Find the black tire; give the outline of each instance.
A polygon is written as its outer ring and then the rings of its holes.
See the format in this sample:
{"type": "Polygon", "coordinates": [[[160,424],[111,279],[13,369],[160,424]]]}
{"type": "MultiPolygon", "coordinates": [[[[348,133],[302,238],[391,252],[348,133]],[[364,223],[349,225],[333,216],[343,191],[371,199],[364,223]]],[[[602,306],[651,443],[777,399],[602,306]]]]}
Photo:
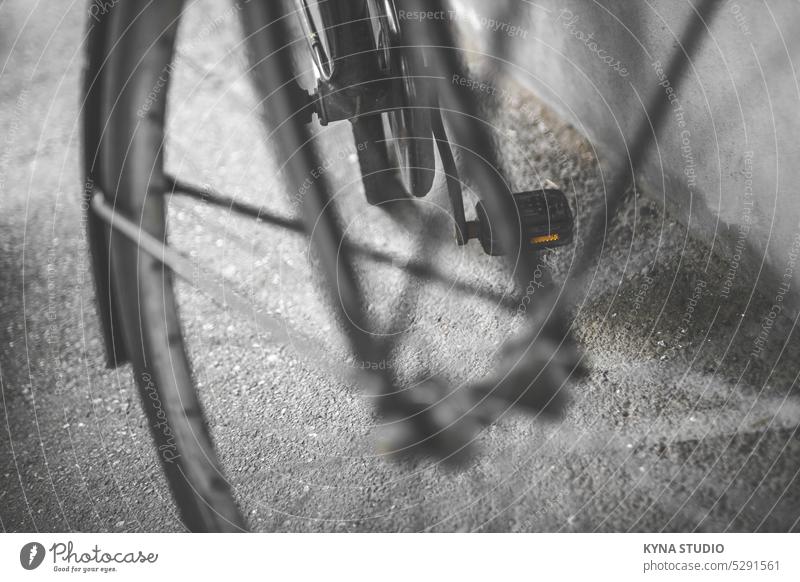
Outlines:
{"type": "MultiPolygon", "coordinates": [[[[367,141],[383,151],[361,169],[384,174],[395,173],[405,191],[418,197],[425,196],[431,189],[435,178],[436,164],[430,110],[435,104],[431,98],[422,49],[408,47],[409,42],[400,37],[391,40],[388,34],[384,38],[402,48],[388,46],[384,48],[390,65],[390,74],[397,79],[397,91],[402,92],[404,107],[381,114],[384,124],[374,123],[370,120],[361,124],[359,140],[367,141]]],[[[383,2],[369,2],[365,0],[328,0],[321,6],[313,29],[325,34],[331,48],[330,61],[334,64],[330,83],[342,92],[358,94],[363,84],[379,77],[382,73],[377,65],[378,45],[381,35],[375,36],[374,22],[386,26],[385,6],[383,2]]],[[[369,201],[379,200],[380,196],[371,192],[375,189],[375,180],[365,178],[364,185],[369,201]]],[[[396,187],[385,198],[395,200],[396,187]]]]}
{"type": "Polygon", "coordinates": [[[386,113],[385,133],[395,159],[395,165],[399,171],[402,182],[407,191],[417,197],[422,197],[428,194],[433,186],[435,175],[435,165],[434,142],[432,137],[430,103],[428,99],[409,99],[409,107],[386,113]]]}
{"type": "MultiPolygon", "coordinates": [[[[106,229],[107,255],[110,266],[110,280],[97,283],[99,288],[111,288],[113,307],[120,321],[111,322],[124,344],[124,353],[131,362],[160,460],[184,526],[190,531],[243,531],[246,525],[233,499],[232,491],[220,468],[195,386],[183,339],[171,272],[159,261],[119,234],[106,229]]],[[[84,110],[84,116],[98,116],[104,128],[101,137],[98,132],[85,132],[84,152],[95,161],[89,183],[94,180],[116,212],[140,225],[148,233],[166,242],[166,183],[163,167],[164,120],[175,35],[183,4],[182,0],[130,1],[115,3],[99,21],[90,20],[90,27],[102,27],[101,41],[90,43],[89,52],[101,50],[102,55],[89,54],[85,102],[95,106],[84,110]]]]}
{"type": "MultiPolygon", "coordinates": [[[[400,30],[393,38],[388,34],[393,75],[399,77],[398,88],[403,97],[404,107],[384,114],[387,144],[393,155],[403,183],[408,192],[418,197],[425,196],[431,189],[435,178],[436,162],[431,117],[431,109],[437,105],[431,91],[429,73],[425,64],[424,52],[422,48],[413,46],[414,31],[410,29],[419,25],[411,21],[405,21],[400,26],[400,30]]],[[[385,3],[381,2],[376,4],[381,22],[385,19],[385,3]]]]}

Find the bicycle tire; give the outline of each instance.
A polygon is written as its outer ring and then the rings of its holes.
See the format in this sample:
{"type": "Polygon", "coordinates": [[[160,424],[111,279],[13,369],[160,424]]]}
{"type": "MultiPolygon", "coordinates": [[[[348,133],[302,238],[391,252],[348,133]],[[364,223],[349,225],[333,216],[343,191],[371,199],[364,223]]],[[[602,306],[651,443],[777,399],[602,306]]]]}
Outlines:
{"type": "MultiPolygon", "coordinates": [[[[140,251],[139,247],[111,229],[106,230],[110,280],[99,282],[98,287],[111,289],[118,321],[112,322],[121,333],[125,356],[131,361],[142,401],[161,464],[184,527],[191,531],[244,531],[246,527],[218,461],[193,378],[183,338],[171,272],[159,260],[140,251]]],[[[166,242],[167,235],[165,193],[168,189],[163,166],[164,126],[170,67],[174,52],[175,34],[183,6],[182,0],[116,2],[99,20],[90,19],[90,26],[103,28],[95,35],[99,40],[90,43],[84,101],[95,108],[82,111],[84,116],[99,116],[104,128],[101,136],[95,130],[84,134],[84,153],[96,161],[87,165],[87,184],[97,183],[116,212],[139,224],[144,231],[166,242]],[[161,87],[154,97],[153,87],[161,87]]]]}
{"type": "MultiPolygon", "coordinates": [[[[423,197],[429,193],[433,185],[436,172],[436,162],[431,115],[431,110],[436,106],[429,90],[429,73],[426,69],[423,48],[415,47],[410,40],[413,36],[407,29],[416,25],[412,22],[405,22],[398,33],[399,37],[398,41],[401,51],[396,47],[390,48],[391,58],[397,71],[401,74],[405,107],[384,114],[384,131],[387,138],[387,145],[395,159],[396,166],[400,172],[401,179],[408,192],[417,197],[423,197]]],[[[372,18],[385,19],[385,14],[379,10],[372,18]]],[[[386,10],[387,3],[380,5],[386,10]]]]}
{"type": "MultiPolygon", "coordinates": [[[[434,105],[425,86],[428,81],[424,66],[423,50],[405,46],[405,40],[397,39],[401,48],[387,47],[394,74],[402,77],[404,107],[390,111],[378,112],[370,111],[359,117],[376,116],[381,118],[382,124],[370,123],[364,124],[363,137],[371,144],[386,151],[382,172],[397,171],[397,176],[407,192],[421,198],[430,192],[436,175],[436,161],[431,120],[431,109],[434,105]]],[[[382,8],[365,0],[326,0],[320,13],[321,19],[313,28],[324,32],[332,49],[330,57],[333,64],[332,76],[325,79],[345,93],[358,93],[366,78],[379,74],[378,70],[372,71],[362,66],[358,60],[373,52],[377,63],[377,44],[372,23],[379,23],[384,27],[386,18],[382,8]]],[[[316,65],[320,75],[324,78],[324,72],[316,65]]]]}

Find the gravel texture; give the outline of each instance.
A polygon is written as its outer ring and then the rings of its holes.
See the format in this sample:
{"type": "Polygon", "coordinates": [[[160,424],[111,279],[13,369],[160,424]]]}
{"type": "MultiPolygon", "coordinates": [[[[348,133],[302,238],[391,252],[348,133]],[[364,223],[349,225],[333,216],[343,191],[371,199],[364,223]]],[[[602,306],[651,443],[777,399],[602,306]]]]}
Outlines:
{"type": "MultiPolygon", "coordinates": [[[[664,212],[661,203],[630,192],[625,209],[607,234],[603,258],[573,315],[592,374],[574,388],[567,416],[557,424],[512,414],[481,434],[481,454],[465,470],[448,470],[431,461],[394,463],[375,455],[370,398],[299,357],[290,345],[271,345],[250,321],[221,309],[187,285],[181,285],[182,308],[197,378],[222,461],[252,529],[269,531],[782,531],[800,529],[798,355],[792,321],[778,317],[758,358],[750,354],[774,302],[738,281],[727,298],[720,294],[727,265],[664,212]]],[[[85,5],[13,1],[0,4],[0,155],[0,381],[3,427],[0,431],[0,527],[6,531],[181,531],[156,459],[129,369],[105,370],[80,207],[78,93],[85,5]]],[[[245,79],[234,14],[221,3],[202,2],[191,7],[180,34],[185,58],[176,70],[167,164],[179,175],[286,213],[293,211],[276,160],[253,118],[255,99],[245,79]]],[[[262,309],[282,318],[291,334],[301,329],[324,347],[332,360],[345,360],[343,344],[317,290],[303,239],[181,200],[172,210],[173,242],[197,259],[199,277],[222,275],[240,282],[262,309]]],[[[486,102],[508,179],[520,190],[552,178],[568,192],[581,224],[602,207],[607,177],[597,159],[603,155],[513,84],[504,83],[503,100],[486,102]]],[[[442,286],[426,286],[420,291],[418,312],[410,319],[395,366],[409,379],[428,371],[462,384],[489,371],[499,346],[520,324],[501,308],[442,286]]],[[[318,128],[324,153],[337,160],[329,174],[351,237],[399,256],[394,267],[361,267],[371,314],[388,322],[418,226],[402,226],[363,202],[350,130],[346,124],[318,128]]],[[[449,244],[446,193],[440,179],[435,192],[420,202],[444,246],[424,252],[455,277],[487,289],[508,290],[511,284],[497,260],[484,256],[475,242],[461,250],[449,244]]],[[[553,253],[545,267],[561,282],[581,245],[553,253]]]]}

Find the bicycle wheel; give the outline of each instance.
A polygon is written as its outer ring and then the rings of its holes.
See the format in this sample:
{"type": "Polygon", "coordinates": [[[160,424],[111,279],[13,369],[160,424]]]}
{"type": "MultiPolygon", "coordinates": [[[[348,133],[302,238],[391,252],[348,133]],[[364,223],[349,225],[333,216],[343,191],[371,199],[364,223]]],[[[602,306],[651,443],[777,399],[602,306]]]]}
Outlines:
{"type": "MultiPolygon", "coordinates": [[[[107,290],[113,297],[114,309],[111,324],[123,346],[115,346],[116,353],[131,362],[162,467],[185,527],[192,531],[241,531],[246,528],[219,464],[196,391],[179,320],[172,273],[158,258],[140,251],[140,247],[111,228],[106,234],[109,279],[97,281],[98,288],[107,290]]],[[[183,6],[182,0],[160,0],[156,2],[124,2],[114,4],[99,21],[91,20],[84,115],[102,121],[87,123],[84,139],[88,184],[96,184],[116,213],[138,224],[143,232],[159,240],[166,241],[166,209],[164,193],[168,190],[163,165],[164,124],[170,65],[173,55],[176,30],[183,6]]]]}
{"type": "MultiPolygon", "coordinates": [[[[331,308],[357,362],[365,364],[357,379],[373,398],[374,405],[389,431],[383,451],[389,454],[428,454],[445,459],[464,458],[481,428],[495,420],[510,406],[533,412],[553,412],[562,406],[561,388],[578,365],[570,337],[553,344],[554,330],[521,370],[518,342],[511,345],[507,368],[459,391],[432,376],[407,389],[397,389],[398,378],[388,365],[407,314],[416,307],[419,290],[409,279],[396,291],[397,305],[389,324],[375,334],[354,261],[354,255],[396,266],[396,256],[358,247],[345,237],[324,171],[314,181],[308,178],[323,163],[306,126],[313,104],[295,82],[287,48],[290,43],[280,2],[239,2],[245,37],[253,58],[249,69],[269,134],[284,160],[281,178],[302,212],[302,219],[271,216],[265,209],[196,188],[165,175],[163,154],[167,97],[175,50],[176,29],[183,7],[182,0],[142,0],[115,4],[92,29],[86,87],[85,162],[93,213],[103,219],[102,229],[90,219],[91,233],[100,233],[105,244],[93,245],[98,293],[108,293],[107,334],[115,362],[131,361],[163,469],[186,528],[195,531],[238,531],[246,528],[220,467],[193,381],[173,283],[174,274],[192,280],[192,262],[180,264],[180,253],[167,245],[167,192],[180,192],[232,211],[307,235],[331,308]]],[[[435,280],[512,309],[510,298],[459,282],[425,262],[414,260],[401,267],[419,280],[435,280]]],[[[239,295],[243,315],[269,327],[270,341],[287,343],[284,326],[263,316],[239,295]]],[[[327,346],[311,346],[302,338],[291,338],[293,346],[322,364],[327,346]]],[[[414,256],[431,256],[433,234],[442,229],[421,229],[414,256]]],[[[231,291],[222,285],[221,304],[228,306],[231,291]]],[[[527,281],[523,268],[531,261],[514,270],[520,281],[527,281]]],[[[510,233],[515,223],[510,217],[501,222],[510,233]]],[[[435,59],[443,80],[446,61],[435,59]]],[[[415,46],[431,45],[424,39],[415,46]]]]}

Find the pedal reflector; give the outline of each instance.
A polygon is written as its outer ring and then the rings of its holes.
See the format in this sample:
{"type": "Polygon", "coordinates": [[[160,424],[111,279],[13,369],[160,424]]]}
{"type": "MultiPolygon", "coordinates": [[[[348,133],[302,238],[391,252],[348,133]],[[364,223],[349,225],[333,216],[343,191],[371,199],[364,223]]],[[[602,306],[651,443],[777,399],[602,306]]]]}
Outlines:
{"type": "Polygon", "coordinates": [[[548,235],[537,236],[530,239],[530,243],[536,245],[559,241],[560,237],[559,234],[552,234],[548,235]]]}

